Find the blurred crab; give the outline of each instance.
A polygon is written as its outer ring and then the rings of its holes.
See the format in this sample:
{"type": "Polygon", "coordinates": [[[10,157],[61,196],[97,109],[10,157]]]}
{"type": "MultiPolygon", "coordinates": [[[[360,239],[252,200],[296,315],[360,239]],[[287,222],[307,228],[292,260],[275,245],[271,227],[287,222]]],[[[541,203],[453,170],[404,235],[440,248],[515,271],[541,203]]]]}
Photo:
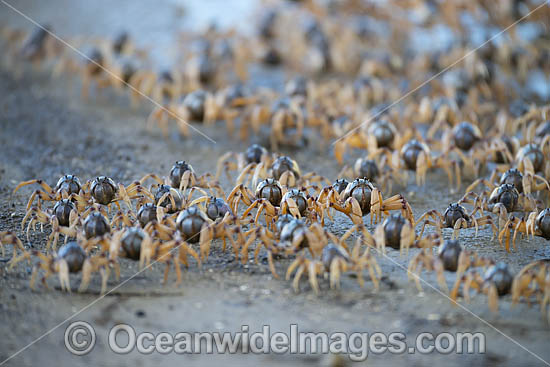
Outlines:
{"type": "Polygon", "coordinates": [[[32,255],[40,258],[33,268],[30,283],[31,289],[35,289],[36,278],[40,270],[44,270],[45,274],[41,279],[43,285],[47,288],[47,278],[53,274],[58,273],[61,289],[71,292],[69,274],[82,272],[82,280],[78,291],[82,292],[86,290],[91,279],[91,275],[95,272],[99,272],[102,279],[101,290],[101,294],[105,293],[110,270],[109,268],[110,262],[108,258],[102,254],[90,256],[86,252],[77,242],[71,241],[60,248],[58,252],[54,252],[50,255],[46,255],[38,251],[26,252],[14,259],[13,265],[25,259],[29,259],[32,255]]]}
{"type": "MultiPolygon", "coordinates": [[[[401,148],[400,152],[395,151],[393,154],[393,159],[389,161],[392,162],[394,171],[405,168],[416,172],[416,182],[419,186],[424,184],[426,179],[426,174],[429,169],[436,168],[442,168],[447,174],[452,191],[453,176],[452,171],[453,165],[456,171],[458,171],[458,162],[449,159],[442,155],[435,158],[433,157],[427,144],[415,139],[411,139],[401,148]]],[[[457,187],[460,187],[460,175],[457,174],[457,187]]]]}
{"type": "Polygon", "coordinates": [[[189,122],[212,122],[206,120],[206,116],[210,116],[216,112],[210,109],[216,108],[214,97],[211,93],[201,89],[197,89],[183,96],[178,100],[172,101],[165,105],[158,105],[150,114],[147,121],[147,125],[149,128],[155,123],[159,125],[164,136],[168,136],[168,127],[167,125],[169,117],[175,119],[180,132],[184,137],[190,137],[189,122]]]}
{"type": "Polygon", "coordinates": [[[252,177],[253,173],[260,163],[265,167],[270,167],[276,158],[277,157],[268,153],[267,149],[257,144],[253,144],[244,152],[237,153],[233,152],[227,152],[218,159],[217,168],[216,179],[219,179],[223,168],[229,180],[230,180],[229,171],[236,170],[240,172],[236,180],[237,185],[242,183],[246,184],[247,180],[247,176],[252,177]],[[238,162],[233,162],[229,159],[234,159],[238,162]]]}
{"type": "Polygon", "coordinates": [[[358,127],[353,129],[334,143],[334,153],[337,161],[341,164],[343,163],[345,152],[348,146],[352,148],[364,149],[371,153],[375,152],[380,148],[397,149],[410,139],[413,131],[407,130],[402,134],[397,131],[394,124],[384,119],[374,121],[363,124],[358,127]]]}
{"type": "Polygon", "coordinates": [[[273,262],[274,258],[278,257],[294,255],[307,249],[311,254],[315,254],[319,253],[323,245],[327,241],[326,237],[330,235],[318,223],[314,223],[308,226],[303,220],[297,219],[287,215],[281,215],[275,223],[275,231],[272,232],[267,229],[258,228],[249,231],[250,236],[241,250],[243,262],[248,258],[248,247],[258,238],[260,239],[255,249],[254,255],[256,264],[258,261],[258,254],[263,246],[267,251],[267,258],[270,270],[272,274],[275,278],[279,278],[273,262]]]}
{"type": "Polygon", "coordinates": [[[303,145],[304,140],[304,131],[307,117],[302,105],[302,101],[295,98],[288,97],[277,100],[273,103],[259,99],[257,104],[253,105],[248,113],[241,130],[241,136],[244,140],[248,134],[244,129],[250,126],[254,132],[258,133],[262,125],[269,125],[271,129],[270,134],[270,147],[272,151],[277,151],[280,144],[295,146],[303,145]]]}
{"type": "Polygon", "coordinates": [[[386,156],[382,156],[380,160],[375,157],[369,160],[369,157],[363,158],[358,158],[353,166],[353,167],[344,166],[338,175],[339,177],[354,178],[360,177],[380,184],[384,192],[392,192],[392,183],[395,181],[403,185],[406,181],[406,176],[401,171],[393,169],[386,161],[386,156]]]}
{"type": "Polygon", "coordinates": [[[502,261],[489,267],[485,272],[483,276],[476,270],[472,270],[463,275],[456,281],[455,285],[451,291],[450,296],[453,301],[456,301],[460,287],[463,283],[463,289],[462,294],[465,300],[469,302],[471,288],[488,295],[489,309],[494,312],[498,312],[498,298],[508,294],[511,292],[514,276],[507,264],[502,261]]]}
{"type": "Polygon", "coordinates": [[[151,178],[159,184],[162,185],[167,185],[180,190],[183,192],[190,188],[207,188],[212,191],[214,188],[220,196],[224,196],[223,190],[217,181],[213,179],[211,174],[207,173],[201,176],[197,176],[192,166],[185,161],[177,161],[172,167],[170,171],[169,176],[162,179],[155,174],[147,174],[138,181],[142,184],[148,179],[151,178]]]}
{"type": "Polygon", "coordinates": [[[494,260],[480,256],[474,252],[464,249],[457,240],[447,240],[439,247],[437,256],[435,256],[431,248],[424,248],[411,259],[408,266],[408,271],[409,281],[415,274],[414,279],[418,290],[423,291],[419,280],[419,276],[423,269],[436,272],[437,282],[442,289],[448,292],[448,287],[444,275],[444,271],[456,272],[458,280],[464,272],[473,267],[488,267],[494,265],[494,260]]]}
{"type": "Polygon", "coordinates": [[[510,237],[511,239],[515,250],[516,246],[516,239],[518,232],[524,234],[528,237],[529,235],[542,237],[546,239],[550,239],[550,208],[547,208],[540,211],[541,212],[534,211],[530,213],[525,217],[519,218],[515,216],[510,216],[506,222],[501,228],[499,235],[499,240],[501,244],[505,237],[505,246],[507,251],[509,251],[510,241],[510,237]],[[511,233],[513,229],[513,236],[511,237],[511,233]]]}
{"type": "Polygon", "coordinates": [[[16,234],[10,231],[0,231],[0,250],[4,259],[5,255],[5,250],[4,245],[11,245],[14,247],[13,251],[12,260],[16,259],[17,252],[17,248],[24,253],[25,249],[21,241],[16,234]]]}
{"type": "Polygon", "coordinates": [[[550,177],[550,160],[546,159],[550,153],[550,134],[541,147],[535,143],[531,143],[524,146],[517,152],[516,159],[517,168],[522,172],[534,175],[538,172],[543,172],[546,177],[550,177]]]}
{"type": "Polygon", "coordinates": [[[312,289],[317,295],[319,292],[319,286],[317,280],[317,275],[323,275],[330,279],[330,288],[335,289],[340,287],[340,278],[341,274],[351,270],[356,273],[358,283],[362,287],[364,283],[363,276],[363,272],[366,268],[369,272],[370,278],[376,290],[378,290],[382,271],[376,260],[370,253],[370,249],[368,246],[363,253],[360,253],[361,243],[359,238],[356,244],[350,253],[340,244],[329,243],[324,246],[320,260],[314,259],[308,259],[303,253],[299,256],[289,265],[286,275],[286,279],[289,280],[293,272],[296,272],[292,283],[295,292],[299,292],[299,282],[303,273],[307,271],[312,289]]]}
{"type": "Polygon", "coordinates": [[[537,260],[527,265],[515,276],[511,289],[513,305],[517,304],[521,298],[525,298],[530,303],[534,300],[540,304],[542,314],[546,314],[546,318],[550,323],[550,259],[543,259],[541,260],[537,260]]]}

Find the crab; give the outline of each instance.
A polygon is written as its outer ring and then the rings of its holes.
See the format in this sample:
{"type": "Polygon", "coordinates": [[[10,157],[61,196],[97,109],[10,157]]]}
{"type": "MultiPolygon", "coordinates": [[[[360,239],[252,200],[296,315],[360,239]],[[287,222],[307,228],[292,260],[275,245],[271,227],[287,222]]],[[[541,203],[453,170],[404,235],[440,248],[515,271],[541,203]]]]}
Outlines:
{"type": "Polygon", "coordinates": [[[357,280],[361,287],[364,286],[363,273],[366,268],[369,272],[370,278],[376,290],[378,290],[382,271],[376,260],[370,253],[370,249],[368,246],[363,253],[360,253],[361,242],[359,238],[350,254],[341,244],[328,243],[323,248],[320,260],[314,259],[309,259],[303,254],[299,255],[289,266],[286,273],[286,279],[289,280],[293,272],[296,272],[293,281],[293,287],[296,293],[299,291],[299,282],[304,272],[308,272],[310,284],[315,293],[319,294],[319,286],[317,280],[317,275],[324,275],[330,279],[330,289],[336,289],[340,287],[340,275],[348,271],[356,272],[357,280]]]}
{"type": "Polygon", "coordinates": [[[354,128],[349,132],[334,143],[334,152],[336,160],[342,165],[345,153],[348,146],[352,148],[365,149],[370,153],[376,152],[379,148],[394,149],[401,147],[410,137],[412,132],[408,130],[402,135],[397,130],[394,124],[385,119],[381,119],[361,125],[359,128],[354,128]]]}
{"type": "Polygon", "coordinates": [[[421,215],[421,216],[415,223],[419,223],[424,220],[420,234],[421,237],[427,224],[436,227],[440,236],[443,228],[453,228],[452,240],[458,237],[458,230],[476,227],[476,235],[479,226],[490,225],[493,231],[493,235],[498,231],[492,219],[489,215],[478,217],[473,216],[480,208],[475,209],[469,214],[464,207],[458,203],[451,203],[447,208],[443,214],[442,214],[436,210],[431,210],[421,215]]]}
{"type": "Polygon", "coordinates": [[[279,277],[278,276],[274,269],[273,262],[273,255],[278,255],[280,251],[283,254],[284,246],[278,246],[281,233],[284,227],[295,219],[297,219],[290,214],[282,214],[277,216],[277,219],[273,218],[274,225],[273,226],[273,232],[265,226],[258,226],[249,230],[244,233],[244,238],[248,237],[241,250],[241,260],[243,264],[248,260],[248,249],[253,242],[260,238],[259,244],[255,247],[254,256],[255,262],[258,263],[258,256],[262,247],[266,248],[268,252],[268,260],[270,268],[275,277],[279,277]]]}
{"type": "Polygon", "coordinates": [[[323,245],[327,242],[327,236],[331,235],[323,229],[318,223],[308,224],[302,220],[283,215],[276,222],[276,229],[275,233],[259,229],[252,231],[252,235],[246,242],[241,251],[243,255],[243,262],[248,256],[248,248],[256,238],[260,238],[260,242],[256,246],[254,257],[257,264],[258,260],[258,254],[263,246],[267,251],[267,257],[270,270],[272,274],[275,278],[279,278],[273,262],[274,258],[292,256],[307,250],[313,255],[319,254],[323,245]]]}
{"type": "Polygon", "coordinates": [[[211,116],[214,112],[209,110],[216,107],[213,95],[205,90],[199,89],[181,97],[179,100],[172,101],[164,105],[158,105],[150,114],[147,121],[147,125],[149,128],[155,123],[159,125],[164,136],[168,136],[168,128],[167,124],[170,117],[176,120],[180,133],[186,137],[190,137],[189,125],[188,122],[212,122],[206,120],[206,116],[211,116]]]}
{"type": "MultiPolygon", "coordinates": [[[[96,202],[100,204],[109,206],[114,203],[120,208],[119,201],[124,201],[130,209],[132,206],[131,199],[146,197],[152,199],[154,198],[150,192],[138,182],[134,182],[126,187],[120,183],[117,185],[111,178],[104,176],[98,176],[92,181],[85,184],[83,188],[88,189],[89,187],[89,196],[96,202]]],[[[87,192],[83,197],[88,197],[87,192]]]]}
{"type": "Polygon", "coordinates": [[[16,234],[10,231],[0,231],[0,250],[4,259],[5,255],[5,250],[4,245],[12,245],[14,248],[12,257],[11,261],[15,259],[17,254],[17,248],[24,253],[25,249],[21,241],[16,234]]]}
{"type": "MultiPolygon", "coordinates": [[[[442,142],[440,148],[442,152],[440,160],[447,160],[454,164],[457,174],[458,186],[460,186],[461,175],[465,172],[475,177],[479,177],[479,172],[485,165],[495,151],[499,152],[500,150],[494,146],[486,144],[483,140],[481,131],[477,125],[467,121],[463,121],[455,126],[452,130],[448,130],[443,133],[442,142]],[[458,157],[459,165],[452,159],[458,157]]],[[[437,139],[432,146],[437,146],[437,139]]]]}
{"type": "Polygon", "coordinates": [[[543,259],[541,260],[537,260],[527,265],[521,269],[514,279],[511,292],[513,305],[517,304],[521,298],[525,298],[530,303],[534,298],[536,302],[540,303],[541,311],[544,315],[546,312],[546,318],[550,323],[550,310],[549,306],[550,302],[550,259],[543,259]]]}
{"type": "MultiPolygon", "coordinates": [[[[442,155],[433,159],[430,149],[425,143],[415,139],[411,139],[401,149],[399,153],[396,151],[393,153],[393,157],[391,161],[394,166],[395,171],[404,168],[415,171],[416,175],[416,183],[420,186],[425,183],[426,175],[428,169],[435,168],[442,168],[446,173],[450,183],[452,186],[453,180],[452,167],[454,166],[456,172],[458,169],[458,162],[450,160],[442,155]]],[[[460,182],[457,181],[456,187],[460,187],[460,182]]],[[[460,175],[457,175],[457,180],[460,179],[460,175]]]]}
{"type": "Polygon", "coordinates": [[[506,167],[514,162],[514,158],[516,154],[520,147],[520,142],[516,137],[512,137],[505,135],[500,135],[492,138],[489,143],[489,151],[493,152],[493,158],[494,162],[501,166],[506,167]]]}
{"type": "MultiPolygon", "coordinates": [[[[128,83],[134,87],[130,92],[131,102],[133,106],[137,106],[139,98],[142,94],[149,96],[160,104],[165,106],[169,104],[182,94],[181,76],[177,72],[166,69],[162,69],[158,72],[150,71],[144,71],[134,74],[130,79],[128,83]]],[[[158,109],[154,109],[148,117],[147,121],[151,122],[155,121],[155,118],[160,118],[160,113],[158,109]],[[153,116],[154,113],[157,117],[153,116]]],[[[164,129],[164,125],[160,126],[164,129]]],[[[167,121],[163,120],[164,123],[167,121]]]]}
{"type": "Polygon", "coordinates": [[[550,191],[550,185],[546,179],[539,175],[528,172],[524,174],[516,168],[510,168],[501,175],[499,180],[496,179],[498,172],[495,170],[488,179],[479,178],[472,183],[466,190],[466,192],[474,191],[476,187],[482,184],[487,187],[490,191],[494,190],[497,186],[504,184],[513,184],[519,193],[529,194],[536,191],[546,190],[550,191]]]}
{"type": "Polygon", "coordinates": [[[229,206],[223,198],[217,198],[213,196],[204,196],[194,200],[189,204],[192,206],[206,201],[206,205],[205,212],[209,219],[213,221],[224,218],[226,214],[234,215],[234,214],[229,206]]]}
{"type": "Polygon", "coordinates": [[[65,243],[67,242],[68,238],[77,236],[77,225],[80,219],[78,216],[77,210],[75,205],[70,199],[62,199],[57,202],[52,210],[44,211],[38,207],[31,207],[26,213],[21,223],[21,227],[23,230],[28,220],[28,223],[26,228],[27,240],[30,241],[30,232],[31,228],[35,228],[37,222],[42,225],[47,224],[51,225],[51,233],[48,239],[47,246],[48,250],[53,245],[54,249],[56,248],[60,234],[65,235],[65,243]]]}
{"type": "Polygon", "coordinates": [[[222,219],[214,222],[202,211],[196,206],[192,206],[179,213],[176,222],[176,226],[181,236],[182,240],[192,244],[196,243],[200,243],[200,256],[203,261],[208,257],[212,240],[219,238],[223,239],[223,246],[222,250],[225,250],[226,244],[226,239],[230,240],[236,257],[238,258],[238,253],[244,242],[244,238],[239,226],[235,217],[228,212],[222,219]],[[232,237],[236,235],[237,241],[232,237]]]}
{"type": "Polygon", "coordinates": [[[508,265],[502,261],[489,267],[485,272],[483,276],[476,270],[472,270],[461,276],[456,282],[450,294],[451,299],[456,302],[458,295],[460,285],[464,285],[462,293],[465,300],[468,302],[470,298],[470,289],[473,288],[479,292],[486,293],[488,297],[489,307],[491,311],[498,312],[498,298],[506,295],[511,292],[514,276],[508,265]]]}
{"type": "Polygon", "coordinates": [[[234,129],[234,120],[240,115],[244,113],[245,107],[256,101],[256,97],[253,96],[243,84],[238,83],[227,87],[218,92],[213,99],[209,99],[208,101],[211,105],[206,106],[204,118],[206,122],[213,122],[219,120],[223,120],[227,126],[228,132],[231,135],[234,129]]]}
{"type": "Polygon", "coordinates": [[[122,257],[135,261],[139,261],[139,269],[151,266],[151,261],[166,263],[163,284],[165,284],[167,280],[172,261],[173,262],[177,277],[177,284],[181,283],[181,271],[180,264],[189,265],[188,259],[188,255],[194,256],[200,268],[201,262],[199,256],[180,236],[176,235],[171,240],[164,242],[155,241],[146,231],[136,227],[132,227],[117,232],[113,235],[109,251],[109,258],[116,264],[118,272],[118,265],[117,258],[122,257]]]}
{"type": "Polygon", "coordinates": [[[392,169],[390,165],[386,164],[386,156],[382,156],[382,159],[376,159],[377,157],[369,155],[369,156],[362,158],[358,158],[353,166],[353,167],[344,166],[338,175],[340,177],[345,177],[350,178],[359,177],[367,179],[372,182],[375,182],[381,184],[384,192],[392,192],[392,183],[396,181],[402,184],[405,182],[406,177],[398,170],[392,169]]]}
{"type": "Polygon", "coordinates": [[[250,111],[246,114],[244,123],[241,128],[241,138],[245,139],[248,134],[245,130],[250,126],[257,134],[260,130],[260,126],[267,124],[271,127],[270,136],[270,147],[272,151],[277,151],[280,144],[284,144],[294,146],[299,146],[303,144],[304,138],[304,130],[306,123],[306,117],[301,101],[291,97],[284,97],[269,105],[269,102],[258,99],[258,103],[251,106],[250,111]]]}
{"type": "Polygon", "coordinates": [[[508,218],[508,213],[516,211],[525,212],[530,212],[538,209],[540,204],[533,198],[529,195],[522,193],[520,194],[513,184],[506,184],[506,183],[494,188],[489,197],[484,194],[479,195],[473,192],[466,193],[458,202],[460,204],[464,203],[471,204],[475,207],[474,211],[478,210],[487,211],[498,214],[499,218],[499,229],[502,229],[504,224],[508,218]]]}
{"type": "Polygon", "coordinates": [[[51,26],[47,25],[36,26],[28,36],[22,43],[18,53],[23,59],[28,60],[34,65],[36,65],[48,59],[58,55],[60,50],[59,45],[54,37],[51,37],[51,26]]]}
{"type": "Polygon", "coordinates": [[[19,183],[14,190],[13,195],[22,187],[29,185],[36,184],[40,185],[42,190],[39,189],[33,192],[29,199],[27,206],[27,210],[29,210],[35,198],[38,198],[38,204],[40,207],[40,200],[49,201],[58,201],[64,198],[74,197],[79,194],[82,186],[79,178],[73,175],[64,175],[58,180],[57,184],[53,188],[41,179],[35,179],[19,183]]]}
{"type": "Polygon", "coordinates": [[[40,270],[46,272],[41,279],[43,285],[47,288],[47,278],[53,274],[58,273],[61,289],[71,293],[71,288],[69,274],[82,272],[82,280],[78,291],[83,292],[87,289],[93,272],[99,272],[102,279],[101,294],[105,293],[110,270],[109,266],[112,262],[103,254],[90,256],[79,243],[75,241],[71,241],[61,247],[58,252],[54,252],[50,255],[46,255],[38,251],[26,252],[14,259],[13,265],[23,260],[31,258],[31,254],[39,258],[33,269],[30,282],[31,289],[35,289],[36,278],[40,270]]]}
{"type": "MultiPolygon", "coordinates": [[[[402,195],[396,195],[384,200],[379,190],[367,179],[359,178],[347,185],[346,189],[338,196],[328,194],[327,199],[330,207],[347,215],[352,221],[356,225],[363,223],[363,216],[371,213],[371,222],[374,220],[376,224],[381,218],[382,214],[387,214],[393,210],[401,210],[407,218],[412,218],[412,211],[409,205],[402,195]]],[[[320,196],[319,201],[323,202],[324,198],[320,196]]],[[[324,195],[323,191],[320,195],[324,195]]]]}
{"type": "Polygon", "coordinates": [[[438,285],[448,293],[448,287],[444,275],[444,271],[456,272],[458,278],[467,270],[473,267],[488,267],[494,265],[494,260],[477,255],[475,252],[464,249],[457,240],[447,240],[438,249],[438,255],[435,257],[431,248],[424,248],[411,259],[409,263],[408,270],[409,281],[414,273],[414,279],[418,290],[423,291],[419,280],[419,276],[423,269],[436,272],[438,285]]]}
{"type": "Polygon", "coordinates": [[[286,156],[280,156],[274,160],[269,171],[265,170],[265,166],[261,164],[257,167],[252,181],[254,185],[258,179],[270,177],[269,173],[270,171],[271,176],[280,182],[282,186],[294,187],[298,186],[304,188],[316,188],[316,183],[323,182],[329,182],[326,178],[313,172],[302,174],[298,165],[297,162],[286,156]]]}
{"type": "Polygon", "coordinates": [[[534,143],[530,143],[520,148],[516,155],[516,163],[519,170],[525,173],[529,173],[534,174],[538,172],[544,172],[545,176],[548,177],[550,172],[550,162],[544,157],[548,157],[548,146],[550,145],[550,136],[548,136],[549,139],[546,139],[541,147],[534,143]]]}
{"type": "MultiPolygon", "coordinates": [[[[282,198],[280,207],[282,215],[289,213],[296,217],[300,218],[309,214],[308,210],[310,202],[316,202],[314,201],[310,201],[308,197],[303,191],[296,189],[291,189],[285,193],[282,198]]],[[[322,209],[319,209],[318,213],[322,214],[322,209]]]]}
{"type": "Polygon", "coordinates": [[[223,168],[229,180],[231,180],[229,173],[229,171],[236,170],[240,172],[236,180],[236,184],[246,183],[247,176],[251,177],[257,166],[261,164],[265,167],[270,167],[276,157],[269,155],[267,149],[257,144],[253,144],[248,147],[246,151],[241,153],[227,152],[218,159],[217,166],[217,172],[215,178],[219,179],[223,168]],[[232,158],[236,160],[236,163],[231,161],[232,158]]]}
{"type": "Polygon", "coordinates": [[[541,212],[534,211],[530,213],[525,217],[519,218],[515,216],[510,216],[501,230],[499,234],[499,241],[503,241],[505,237],[506,250],[509,251],[510,245],[510,237],[511,239],[515,250],[516,246],[516,238],[518,232],[525,234],[527,236],[539,236],[546,239],[550,239],[550,208],[547,208],[540,211],[541,212]],[[511,238],[511,232],[513,229],[513,235],[511,238]]]}
{"type": "Polygon", "coordinates": [[[185,161],[177,161],[172,167],[169,174],[169,177],[163,179],[155,174],[147,174],[138,181],[142,184],[148,179],[151,178],[159,184],[163,184],[168,185],[175,189],[179,189],[183,192],[190,188],[207,188],[211,190],[215,189],[221,196],[224,196],[222,188],[216,180],[211,180],[212,178],[211,174],[207,173],[198,177],[192,166],[185,161]]]}
{"type": "Polygon", "coordinates": [[[285,192],[283,188],[277,180],[268,178],[260,182],[257,186],[254,194],[244,185],[237,185],[228,196],[227,201],[235,214],[238,212],[238,205],[241,201],[248,206],[242,216],[243,219],[250,213],[252,209],[256,208],[258,209],[255,217],[255,222],[257,222],[261,214],[265,209],[266,223],[270,223],[270,219],[274,217],[278,213],[278,209],[281,204],[282,198],[285,192]]]}

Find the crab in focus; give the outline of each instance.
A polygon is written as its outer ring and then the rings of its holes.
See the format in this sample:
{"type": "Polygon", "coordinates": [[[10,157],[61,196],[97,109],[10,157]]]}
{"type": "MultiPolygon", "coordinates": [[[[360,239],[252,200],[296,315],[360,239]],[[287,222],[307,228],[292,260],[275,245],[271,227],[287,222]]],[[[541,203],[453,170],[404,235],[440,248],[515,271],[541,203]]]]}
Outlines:
{"type": "Polygon", "coordinates": [[[363,223],[363,216],[371,213],[371,221],[373,220],[377,223],[381,218],[382,214],[388,215],[389,211],[396,210],[401,210],[407,218],[412,218],[412,211],[409,205],[402,195],[398,194],[384,200],[380,191],[366,179],[358,178],[347,185],[346,189],[338,195],[330,194],[331,191],[321,193],[318,201],[322,202],[326,200],[322,195],[326,195],[326,199],[329,201],[328,206],[347,215],[352,221],[356,225],[363,223]]]}
{"type": "Polygon", "coordinates": [[[426,225],[431,225],[436,227],[437,231],[440,236],[442,228],[453,228],[453,233],[452,238],[454,239],[458,237],[458,231],[461,229],[476,228],[476,235],[479,226],[490,225],[493,231],[493,235],[498,231],[490,215],[475,217],[475,213],[480,209],[477,208],[469,214],[464,207],[458,203],[451,203],[447,208],[443,214],[442,214],[436,210],[431,210],[421,215],[421,216],[415,223],[419,223],[424,220],[421,231],[420,236],[422,236],[426,225]]]}

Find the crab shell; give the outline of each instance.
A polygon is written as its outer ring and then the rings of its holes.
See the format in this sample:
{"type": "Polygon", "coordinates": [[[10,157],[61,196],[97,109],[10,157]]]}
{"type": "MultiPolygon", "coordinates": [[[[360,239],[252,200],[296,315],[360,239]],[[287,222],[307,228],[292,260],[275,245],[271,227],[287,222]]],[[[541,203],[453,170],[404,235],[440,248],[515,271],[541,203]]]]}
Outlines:
{"type": "Polygon", "coordinates": [[[70,223],[70,214],[72,210],[76,210],[75,204],[69,199],[62,199],[54,204],[53,212],[58,221],[59,225],[67,227],[70,223]]]}
{"type": "Polygon", "coordinates": [[[374,136],[376,140],[378,147],[390,147],[393,141],[396,134],[396,129],[394,125],[390,122],[386,120],[378,120],[369,126],[367,133],[374,136]]]}
{"type": "Polygon", "coordinates": [[[468,223],[470,220],[470,218],[466,211],[466,209],[461,205],[457,203],[451,203],[447,208],[443,214],[445,227],[448,228],[453,228],[456,222],[460,219],[465,219],[468,223]]]}
{"type": "Polygon", "coordinates": [[[70,273],[76,273],[82,270],[82,268],[87,256],[85,250],[75,241],[71,241],[64,245],[60,248],[57,254],[58,258],[62,258],[66,261],[70,273]]]}
{"type": "Polygon", "coordinates": [[[252,144],[252,145],[248,147],[245,153],[245,159],[247,163],[255,163],[257,164],[261,162],[262,156],[267,155],[268,153],[267,149],[257,144],[252,144]]]}
{"type": "Polygon", "coordinates": [[[109,233],[111,229],[108,220],[99,212],[91,212],[85,220],[83,224],[85,235],[87,239],[95,237],[103,236],[104,234],[109,233]]]}
{"type": "Polygon", "coordinates": [[[299,211],[302,216],[306,213],[307,207],[307,199],[303,192],[297,189],[291,189],[285,193],[282,199],[282,203],[283,202],[290,198],[294,200],[297,205],[299,211]]]}
{"type": "Polygon", "coordinates": [[[194,173],[193,167],[189,164],[184,161],[177,161],[172,167],[170,171],[169,177],[170,177],[171,186],[175,188],[179,188],[180,187],[181,179],[184,173],[188,171],[191,171],[191,173],[194,173]]]}
{"type": "Polygon", "coordinates": [[[512,212],[516,207],[518,203],[519,197],[519,193],[517,189],[511,184],[504,184],[495,188],[491,194],[489,198],[489,204],[493,205],[497,203],[502,203],[508,212],[512,212]]]}
{"type": "Polygon", "coordinates": [[[464,151],[470,150],[474,144],[482,138],[482,133],[478,127],[466,121],[464,121],[459,124],[455,126],[452,132],[455,145],[460,149],[464,151]]]}
{"type": "MultiPolygon", "coordinates": [[[[305,222],[299,219],[294,219],[283,226],[280,237],[281,242],[287,242],[292,243],[295,237],[307,231],[308,230],[307,226],[305,222]]],[[[299,248],[304,248],[308,246],[308,241],[305,235],[302,241],[299,246],[299,248]]]]}
{"type": "Polygon", "coordinates": [[[401,234],[403,227],[408,223],[407,219],[403,217],[400,213],[396,213],[386,218],[383,223],[383,227],[385,235],[386,244],[395,249],[400,249],[401,239],[401,234]]]}
{"type": "Polygon", "coordinates": [[[276,222],[276,228],[278,233],[281,233],[282,229],[289,223],[295,219],[291,214],[283,214],[279,216],[276,222]]]}
{"type": "Polygon", "coordinates": [[[507,184],[512,184],[517,189],[519,193],[523,193],[523,176],[521,172],[517,169],[516,168],[512,168],[508,170],[501,176],[500,181],[500,185],[507,184]]]}
{"type": "Polygon", "coordinates": [[[281,186],[277,180],[268,178],[260,182],[257,187],[255,195],[257,199],[263,198],[269,200],[272,205],[278,207],[280,204],[283,196],[282,191],[283,191],[281,186]]]}
{"type": "Polygon", "coordinates": [[[530,143],[521,148],[518,152],[516,156],[516,161],[520,162],[527,158],[530,160],[533,165],[535,172],[541,171],[543,167],[544,159],[544,155],[538,145],[534,143],[530,143]]]}
{"type": "Polygon", "coordinates": [[[400,153],[404,161],[407,168],[411,170],[416,170],[418,157],[421,152],[424,152],[429,155],[430,150],[426,144],[419,141],[415,139],[412,139],[403,146],[400,153]]]}
{"type": "Polygon", "coordinates": [[[537,215],[535,222],[535,229],[540,232],[542,237],[546,239],[550,239],[550,208],[547,208],[543,210],[537,215]]]}
{"type": "Polygon", "coordinates": [[[463,249],[459,242],[456,240],[447,240],[440,246],[438,251],[438,255],[442,263],[445,270],[453,272],[456,272],[458,268],[458,263],[460,255],[463,249]]]}
{"type": "Polygon", "coordinates": [[[207,94],[204,90],[197,90],[190,93],[184,98],[182,104],[186,107],[189,113],[191,120],[196,121],[202,121],[204,118],[205,109],[205,105],[207,94]]]}
{"type": "Polygon", "coordinates": [[[376,163],[374,160],[365,159],[359,158],[356,162],[354,169],[358,176],[365,178],[369,180],[373,180],[376,179],[380,172],[376,163]]]}
{"type": "Polygon", "coordinates": [[[291,171],[297,179],[300,177],[300,170],[298,165],[295,161],[290,158],[286,156],[281,156],[274,161],[271,168],[272,168],[273,177],[277,180],[279,180],[283,173],[287,171],[291,171]]]}
{"type": "Polygon", "coordinates": [[[484,276],[485,282],[492,282],[495,286],[497,290],[498,295],[501,296],[508,294],[511,290],[513,279],[514,278],[507,264],[503,262],[500,262],[495,265],[491,266],[486,272],[484,276]]]}
{"type": "Polygon", "coordinates": [[[338,179],[333,183],[332,187],[340,194],[345,190],[350,183],[349,181],[343,178],[342,179],[338,179]]]}
{"type": "Polygon", "coordinates": [[[195,243],[199,242],[200,236],[200,232],[204,224],[210,223],[206,214],[200,210],[197,206],[192,206],[187,209],[179,213],[179,214],[176,220],[176,225],[182,236],[184,240],[190,243],[195,243]]]}
{"type": "Polygon", "coordinates": [[[155,199],[159,206],[166,208],[167,212],[171,214],[175,213],[182,207],[183,203],[183,198],[180,192],[174,188],[170,186],[166,185],[160,185],[155,195],[155,199]],[[169,197],[166,197],[162,203],[158,203],[158,202],[168,191],[173,198],[176,207],[172,207],[172,203],[169,197]]]}
{"type": "Polygon", "coordinates": [[[153,203],[147,203],[143,205],[142,205],[139,210],[137,214],[137,218],[139,222],[142,227],[145,227],[148,223],[157,219],[157,206],[153,203]]]}
{"type": "Polygon", "coordinates": [[[136,261],[140,259],[141,247],[145,234],[142,229],[136,227],[132,227],[127,229],[121,239],[122,250],[125,252],[125,256],[128,258],[136,261]]]}
{"type": "Polygon", "coordinates": [[[232,213],[230,208],[224,200],[220,198],[210,197],[207,203],[206,208],[206,214],[211,220],[215,220],[219,218],[223,218],[227,213],[232,213]]]}
{"type": "Polygon", "coordinates": [[[63,175],[58,181],[55,187],[55,192],[66,191],[68,195],[80,193],[81,188],[81,183],[78,177],[73,175],[63,175]]]}
{"type": "Polygon", "coordinates": [[[351,197],[354,197],[358,202],[361,208],[363,216],[370,213],[371,199],[371,193],[375,188],[369,180],[361,178],[358,178],[348,184],[346,188],[343,193],[343,199],[346,200],[351,197]]]}
{"type": "Polygon", "coordinates": [[[334,243],[330,243],[324,247],[322,253],[321,260],[326,270],[326,271],[330,271],[330,267],[333,260],[337,258],[341,258],[349,262],[349,256],[345,250],[341,246],[333,244],[334,243]]]}
{"type": "Polygon", "coordinates": [[[99,176],[93,180],[90,189],[91,194],[98,203],[105,205],[109,204],[115,197],[118,189],[115,183],[111,178],[104,176],[99,176]]]}

